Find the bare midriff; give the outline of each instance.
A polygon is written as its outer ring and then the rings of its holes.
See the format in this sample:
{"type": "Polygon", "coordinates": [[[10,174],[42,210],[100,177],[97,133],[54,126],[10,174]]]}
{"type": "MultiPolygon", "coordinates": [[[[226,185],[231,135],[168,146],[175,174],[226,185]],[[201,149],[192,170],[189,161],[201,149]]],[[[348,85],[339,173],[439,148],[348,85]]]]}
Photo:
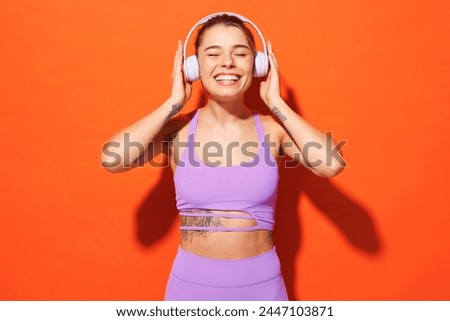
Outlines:
{"type": "Polygon", "coordinates": [[[246,228],[256,226],[256,221],[250,214],[239,211],[216,211],[215,209],[214,213],[223,213],[229,215],[246,216],[250,219],[240,218],[229,218],[219,217],[206,213],[209,211],[191,211],[194,213],[204,212],[205,216],[188,216],[180,215],[180,225],[192,227],[194,230],[180,230],[180,246],[185,250],[198,255],[210,258],[223,259],[235,259],[252,257],[266,252],[273,248],[272,231],[265,230],[245,231],[215,231],[213,227],[224,228],[246,228]],[[195,230],[194,227],[207,227],[213,230],[195,230]]]}

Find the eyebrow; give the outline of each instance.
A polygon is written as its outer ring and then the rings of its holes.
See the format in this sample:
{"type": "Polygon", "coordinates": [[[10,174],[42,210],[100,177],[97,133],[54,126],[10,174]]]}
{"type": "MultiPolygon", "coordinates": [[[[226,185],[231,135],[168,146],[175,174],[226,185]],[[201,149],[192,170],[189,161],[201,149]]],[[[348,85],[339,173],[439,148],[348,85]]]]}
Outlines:
{"type": "MultiPolygon", "coordinates": [[[[233,49],[244,48],[250,50],[251,50],[249,46],[242,44],[237,44],[233,46],[233,49]]],[[[203,50],[206,51],[212,49],[220,49],[222,48],[218,45],[211,45],[213,46],[209,46],[203,50]]]]}

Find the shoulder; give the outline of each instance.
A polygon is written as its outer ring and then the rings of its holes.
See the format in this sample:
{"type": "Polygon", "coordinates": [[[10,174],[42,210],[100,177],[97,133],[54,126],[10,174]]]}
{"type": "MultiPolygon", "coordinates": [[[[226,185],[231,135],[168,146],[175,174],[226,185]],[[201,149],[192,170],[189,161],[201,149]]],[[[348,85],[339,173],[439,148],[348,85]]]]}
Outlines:
{"type": "Polygon", "coordinates": [[[266,134],[270,133],[272,140],[273,138],[272,137],[276,138],[276,140],[280,140],[283,136],[284,130],[285,132],[284,128],[274,116],[270,114],[268,115],[257,113],[261,121],[264,131],[266,134]]]}

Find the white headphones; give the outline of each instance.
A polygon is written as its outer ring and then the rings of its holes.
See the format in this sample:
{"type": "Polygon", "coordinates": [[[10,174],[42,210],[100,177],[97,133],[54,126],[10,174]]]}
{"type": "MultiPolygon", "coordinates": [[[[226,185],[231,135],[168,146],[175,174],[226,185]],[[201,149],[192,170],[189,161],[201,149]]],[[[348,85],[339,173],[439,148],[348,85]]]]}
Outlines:
{"type": "Polygon", "coordinates": [[[241,15],[230,12],[219,12],[207,16],[202,19],[195,24],[191,29],[188,34],[184,44],[183,56],[184,57],[184,72],[186,80],[190,82],[200,79],[199,63],[196,55],[186,57],[186,53],[188,42],[192,33],[198,26],[203,24],[212,18],[220,15],[225,14],[236,17],[245,23],[249,23],[255,29],[263,44],[264,52],[257,51],[255,55],[254,69],[253,73],[254,77],[264,77],[268,72],[269,66],[267,49],[266,44],[264,38],[262,34],[256,25],[248,19],[241,15]]]}

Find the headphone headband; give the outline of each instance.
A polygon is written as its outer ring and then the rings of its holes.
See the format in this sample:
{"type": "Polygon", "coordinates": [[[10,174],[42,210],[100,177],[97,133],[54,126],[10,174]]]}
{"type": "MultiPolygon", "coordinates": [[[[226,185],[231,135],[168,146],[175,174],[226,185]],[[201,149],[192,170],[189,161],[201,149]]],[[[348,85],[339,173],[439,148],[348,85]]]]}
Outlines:
{"type": "Polygon", "coordinates": [[[194,25],[190,30],[185,41],[183,50],[184,64],[184,71],[185,77],[187,81],[194,81],[200,79],[200,73],[198,60],[196,55],[186,57],[186,53],[189,39],[196,28],[200,25],[204,24],[211,19],[217,16],[226,14],[226,15],[234,17],[238,19],[243,23],[247,23],[251,24],[256,31],[262,42],[264,52],[256,51],[255,54],[253,76],[256,77],[263,77],[267,74],[269,67],[268,55],[267,50],[266,43],[262,34],[257,26],[251,21],[247,18],[241,15],[230,12],[219,12],[207,16],[203,18],[194,25]]]}
{"type": "Polygon", "coordinates": [[[218,12],[209,15],[203,18],[196,23],[189,31],[184,44],[183,55],[183,57],[186,57],[186,54],[188,42],[192,34],[197,27],[205,23],[211,19],[217,16],[225,14],[231,16],[235,17],[239,19],[243,22],[245,23],[249,23],[256,31],[262,42],[265,55],[266,55],[267,58],[267,50],[266,43],[262,34],[258,27],[250,20],[247,18],[241,15],[231,12],[218,12]]]}

